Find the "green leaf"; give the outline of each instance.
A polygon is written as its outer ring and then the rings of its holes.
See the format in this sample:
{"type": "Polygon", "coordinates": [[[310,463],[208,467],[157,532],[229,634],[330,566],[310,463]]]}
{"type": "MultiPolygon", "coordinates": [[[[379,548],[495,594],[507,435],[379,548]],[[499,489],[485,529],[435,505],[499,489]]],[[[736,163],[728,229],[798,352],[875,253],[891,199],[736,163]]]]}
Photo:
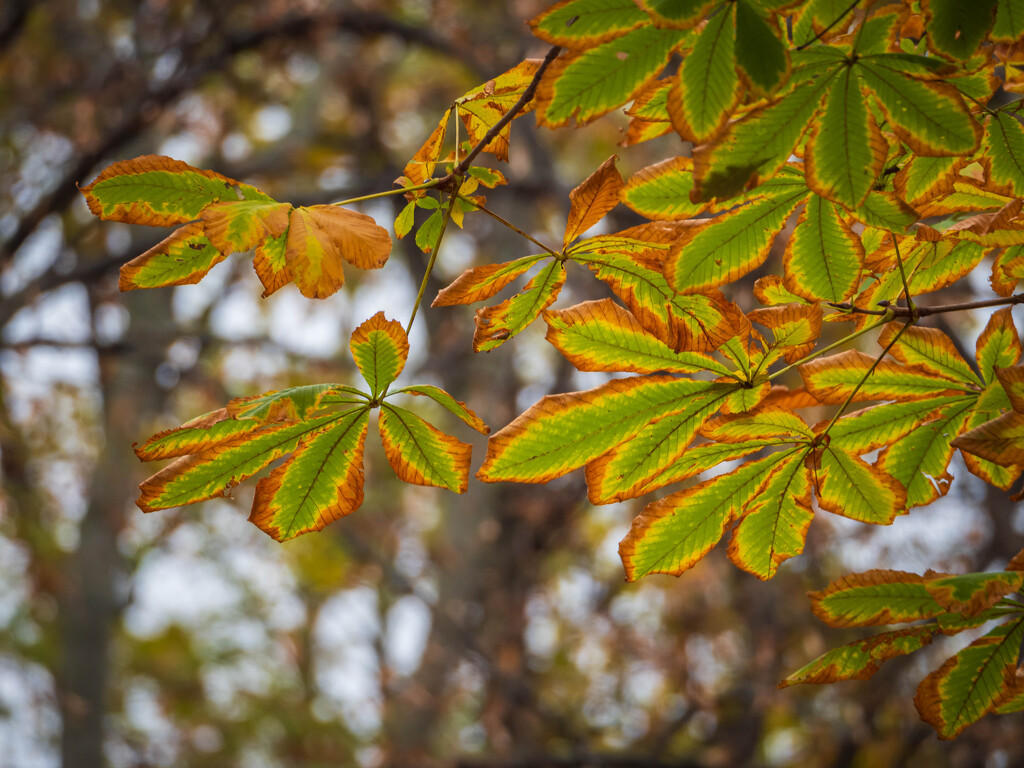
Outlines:
{"type": "Polygon", "coordinates": [[[696,198],[702,201],[730,198],[772,176],[785,164],[809,125],[838,69],[836,67],[813,81],[798,77],[798,72],[794,73],[790,90],[773,103],[753,111],[725,129],[724,133],[711,144],[694,150],[696,198]]]}
{"type": "Polygon", "coordinates": [[[593,238],[567,252],[573,260],[586,266],[619,297],[644,328],[676,350],[698,351],[707,353],[719,347],[738,332],[737,323],[741,314],[736,306],[728,303],[721,295],[696,294],[688,296],[678,295],[668,284],[662,271],[662,263],[649,243],[621,238],[593,238]],[[609,247],[599,247],[598,242],[606,243],[609,247]]]}
{"type": "Polygon", "coordinates": [[[781,185],[777,188],[764,190],[765,194],[739,209],[712,221],[691,238],[678,241],[665,261],[665,274],[671,286],[677,291],[684,293],[696,292],[732,282],[763,263],[767,256],[774,240],[795,208],[808,194],[806,187],[801,183],[781,185]]]}
{"type": "Polygon", "coordinates": [[[869,464],[851,453],[831,445],[824,448],[820,457],[820,472],[817,476],[819,505],[824,509],[845,517],[867,523],[889,525],[903,510],[908,498],[905,489],[896,479],[885,473],[881,467],[869,464]]]}
{"type": "Polygon", "coordinates": [[[250,521],[280,542],[308,532],[320,530],[332,522],[352,512],[361,505],[363,498],[363,452],[368,423],[369,407],[361,407],[334,418],[328,429],[308,434],[297,443],[292,456],[257,483],[250,521]]]}
{"type": "Polygon", "coordinates": [[[687,399],[708,390],[710,383],[663,376],[638,376],[613,380],[588,391],[546,396],[489,439],[485,462],[476,477],[487,482],[508,481],[543,483],[572,471],[638,434],[650,422],[684,410],[687,399]]]}
{"type": "Polygon", "coordinates": [[[868,226],[901,233],[905,232],[910,225],[918,221],[919,216],[910,206],[891,191],[875,191],[870,192],[860,206],[852,211],[853,216],[862,223],[868,226]]]}
{"type": "Polygon", "coordinates": [[[913,573],[888,570],[871,570],[866,572],[846,575],[834,581],[823,590],[809,593],[814,614],[822,621],[833,627],[847,627],[897,624],[931,618],[943,613],[944,609],[929,592],[926,585],[929,579],[913,573]]]}
{"type": "Polygon", "coordinates": [[[908,327],[899,336],[898,340],[891,344],[899,331],[898,323],[890,323],[883,328],[878,340],[878,345],[888,349],[890,354],[902,363],[923,368],[938,378],[944,378],[971,388],[980,388],[983,384],[970,365],[962,358],[953,340],[937,328],[908,327]]]}
{"type": "Polygon", "coordinates": [[[567,275],[563,262],[553,259],[543,270],[530,280],[518,294],[497,305],[476,310],[476,328],[473,340],[474,352],[493,350],[520,332],[540,315],[542,311],[555,301],[567,275]]]}
{"type": "Polygon", "coordinates": [[[729,559],[738,567],[764,580],[772,578],[782,562],[802,552],[808,528],[813,517],[811,477],[803,463],[809,449],[800,447],[783,455],[763,486],[747,504],[744,515],[733,532],[728,549],[729,559]]]}
{"type": "Polygon", "coordinates": [[[930,644],[938,627],[927,625],[886,632],[834,648],[788,676],[779,684],[779,688],[800,684],[824,684],[853,679],[864,680],[871,678],[885,661],[914,652],[930,644]]]}
{"type": "Polygon", "coordinates": [[[954,477],[947,471],[953,452],[952,442],[963,429],[975,401],[952,405],[933,420],[921,426],[899,441],[883,450],[878,459],[878,466],[901,482],[907,490],[907,508],[928,504],[947,493],[954,477]]]}
{"type": "Polygon", "coordinates": [[[740,80],[736,72],[735,35],[732,12],[727,9],[711,18],[700,34],[693,48],[685,58],[678,79],[669,94],[668,106],[673,125],[683,138],[698,144],[708,141],[720,132],[741,96],[740,80]]]}
{"type": "Polygon", "coordinates": [[[399,214],[395,221],[394,228],[396,236],[400,239],[405,237],[412,229],[414,225],[414,219],[417,202],[414,200],[407,203],[399,214]]]}
{"type": "Polygon", "coordinates": [[[437,239],[442,227],[444,216],[440,210],[434,210],[418,229],[415,238],[415,242],[422,252],[430,254],[437,243],[437,239]]]}
{"type": "Polygon", "coordinates": [[[918,80],[908,76],[884,56],[863,57],[857,65],[866,85],[878,99],[893,132],[917,154],[931,156],[965,155],[973,153],[979,145],[982,132],[980,126],[970,114],[955,87],[942,82],[918,80]]]}
{"type": "Polygon", "coordinates": [[[571,48],[591,47],[623,34],[649,21],[649,17],[631,0],[562,0],[529,22],[534,34],[549,44],[571,48]]]}
{"type": "Polygon", "coordinates": [[[742,511],[748,502],[766,482],[784,454],[775,454],[746,464],[731,472],[716,477],[647,505],[641,514],[634,519],[630,531],[618,546],[628,581],[634,581],[651,573],[681,574],[699,562],[718,542],[731,523],[742,511]]]}
{"type": "Polygon", "coordinates": [[[91,211],[101,219],[152,226],[169,226],[187,223],[196,219],[207,206],[218,202],[260,198],[266,200],[266,196],[253,188],[217,173],[192,167],[186,163],[165,156],[146,155],[133,159],[116,162],[107,167],[91,184],[81,188],[91,211]]]}
{"type": "Polygon", "coordinates": [[[993,182],[1005,188],[1007,192],[1019,196],[1024,195],[1024,129],[1018,119],[1004,112],[995,112],[989,121],[986,131],[986,148],[991,168],[990,177],[993,182]]]}
{"type": "Polygon", "coordinates": [[[216,249],[202,233],[204,228],[200,222],[193,222],[179,228],[161,242],[121,267],[119,283],[119,290],[124,291],[142,288],[151,288],[198,283],[214,266],[224,260],[225,256],[216,249]]]}
{"type": "Polygon", "coordinates": [[[952,739],[968,726],[996,708],[1007,694],[1008,681],[1013,680],[1024,632],[1024,616],[996,627],[948,660],[922,681],[915,697],[915,704],[922,718],[935,728],[941,739],[952,739]]]}
{"type": "Polygon", "coordinates": [[[397,476],[405,482],[412,484],[445,488],[457,493],[463,493],[467,489],[472,446],[442,432],[412,412],[389,404],[383,404],[380,411],[379,428],[386,456],[397,476]]]}
{"type": "Polygon", "coordinates": [[[365,321],[353,332],[350,343],[350,349],[359,370],[369,386],[373,397],[378,398],[399,375],[404,367],[409,351],[408,339],[404,330],[397,321],[386,319],[383,310],[365,321]]]}
{"type": "Polygon", "coordinates": [[[550,68],[538,88],[539,110],[543,123],[551,127],[565,126],[572,117],[577,123],[584,124],[624,104],[659,74],[664,67],[672,50],[679,41],[679,33],[673,30],[663,30],[652,27],[641,27],[611,41],[585,51],[562,64],[550,68]]]}
{"type": "Polygon", "coordinates": [[[1024,34],[1024,0],[1000,0],[997,5],[996,18],[991,33],[991,38],[996,41],[1010,43],[1014,42],[1024,34]]]}
{"type": "Polygon", "coordinates": [[[952,59],[964,60],[970,58],[989,34],[996,16],[997,0],[975,0],[967,4],[961,0],[922,0],[921,4],[927,18],[926,29],[931,49],[952,59]]]}
{"type": "Polygon", "coordinates": [[[786,289],[803,298],[811,300],[822,300],[840,303],[845,301],[856,292],[860,284],[864,258],[864,248],[859,237],[842,217],[834,204],[816,195],[810,195],[786,245],[783,263],[786,289]]]}
{"type": "Polygon", "coordinates": [[[686,29],[695,26],[710,8],[720,2],[720,0],[636,0],[637,4],[648,13],[658,26],[665,26],[686,29]]]}
{"type": "Polygon", "coordinates": [[[806,158],[807,167],[806,176],[808,185],[818,194],[849,209],[857,208],[867,197],[884,168],[888,147],[861,91],[860,80],[850,68],[841,72],[835,80],[825,101],[825,108],[812,133],[806,158]]]}
{"type": "Polygon", "coordinates": [[[315,384],[295,387],[251,397],[236,398],[229,403],[225,410],[235,419],[253,419],[263,422],[269,422],[304,419],[315,413],[326,401],[341,402],[349,402],[352,396],[368,402],[368,397],[353,388],[335,384],[315,384]]]}
{"type": "Polygon", "coordinates": [[[595,504],[605,504],[638,496],[667,468],[675,463],[682,455],[703,423],[724,405],[727,399],[740,385],[711,385],[703,392],[690,396],[684,404],[674,412],[650,424],[634,437],[617,445],[603,455],[587,464],[586,473],[589,500],[595,504]]]}
{"type": "Polygon", "coordinates": [[[295,450],[302,439],[313,437],[334,421],[338,416],[327,415],[296,423],[284,421],[269,424],[256,435],[242,434],[230,441],[222,441],[212,447],[176,459],[166,467],[140,484],[141,493],[136,503],[145,512],[173,507],[226,495],[237,484],[259,472],[273,461],[295,450]]]}
{"type": "Polygon", "coordinates": [[[745,76],[746,81],[757,95],[765,95],[777,89],[785,80],[789,67],[787,53],[778,31],[768,24],[753,4],[744,0],[737,0],[735,14],[735,52],[737,66],[745,76]]]}
{"type": "Polygon", "coordinates": [[[974,573],[944,577],[932,580],[927,583],[928,591],[945,610],[967,617],[976,616],[994,605],[1007,595],[1017,592],[1024,583],[1024,572],[1016,571],[1005,572],[974,573]]]}
{"type": "Polygon", "coordinates": [[[436,402],[472,428],[483,434],[489,434],[490,428],[463,402],[457,400],[444,390],[432,385],[414,385],[393,391],[391,394],[409,394],[415,396],[425,396],[436,402]]]}
{"type": "Polygon", "coordinates": [[[841,353],[811,361],[799,367],[799,372],[809,393],[824,403],[842,403],[853,394],[855,388],[860,385],[855,397],[855,401],[876,400],[915,400],[956,393],[960,391],[974,393],[973,389],[965,385],[942,379],[937,379],[921,369],[901,365],[885,359],[876,364],[876,358],[855,350],[848,350],[841,353]]]}
{"type": "Polygon", "coordinates": [[[649,219],[666,220],[693,218],[708,209],[709,203],[690,203],[690,195],[694,187],[692,159],[685,157],[674,157],[642,169],[630,177],[622,193],[622,201],[635,212],[649,219]]]}
{"type": "Polygon", "coordinates": [[[650,373],[690,373],[700,370],[709,370],[721,375],[728,375],[729,371],[718,361],[706,354],[689,351],[676,352],[661,340],[644,329],[635,316],[608,299],[583,303],[565,310],[548,310],[543,314],[548,327],[547,340],[580,371],[650,373]]]}
{"type": "MultiPolygon", "coordinates": [[[[897,442],[925,423],[934,419],[949,406],[969,406],[974,398],[970,396],[957,395],[886,404],[860,410],[838,419],[828,432],[832,442],[857,455],[861,455],[897,442]]],[[[819,432],[831,421],[827,419],[815,427],[819,432]]]]}

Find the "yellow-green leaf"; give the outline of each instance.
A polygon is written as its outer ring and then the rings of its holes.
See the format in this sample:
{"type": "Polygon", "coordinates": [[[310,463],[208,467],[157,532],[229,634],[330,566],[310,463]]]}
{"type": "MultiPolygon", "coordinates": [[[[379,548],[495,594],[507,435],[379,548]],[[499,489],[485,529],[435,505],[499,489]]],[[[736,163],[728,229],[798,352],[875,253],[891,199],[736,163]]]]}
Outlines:
{"type": "Polygon", "coordinates": [[[586,123],[625,103],[656,77],[664,67],[672,50],[681,38],[679,32],[646,26],[578,54],[560,58],[547,70],[538,88],[538,112],[542,123],[551,127],[564,126],[572,117],[580,124],[586,123]]]}
{"type": "Polygon", "coordinates": [[[352,334],[350,342],[350,349],[357,366],[370,388],[373,397],[380,395],[400,374],[403,369],[409,353],[409,345],[406,333],[397,321],[387,319],[381,310],[360,325],[352,334]]]}
{"type": "Polygon", "coordinates": [[[121,267],[119,285],[121,291],[198,283],[212,267],[224,260],[225,256],[215,248],[203,234],[203,228],[201,222],[194,222],[181,227],[159,243],[121,267]]]}
{"type": "Polygon", "coordinates": [[[548,326],[547,338],[578,370],[587,371],[648,373],[690,373],[700,370],[708,370],[723,375],[730,373],[720,362],[705,353],[686,351],[676,352],[661,340],[644,329],[635,317],[609,299],[582,303],[565,310],[546,310],[543,317],[548,326]]]}
{"type": "Polygon", "coordinates": [[[743,517],[734,530],[728,548],[729,559],[738,567],[764,580],[772,578],[782,562],[802,552],[808,528],[813,517],[811,475],[803,464],[808,449],[801,447],[784,453],[763,486],[747,504],[743,517]]]}
{"type": "Polygon", "coordinates": [[[258,482],[249,520],[277,540],[284,541],[307,532],[320,530],[332,522],[352,512],[359,507],[363,499],[363,451],[368,423],[369,407],[355,409],[333,420],[328,429],[306,435],[297,445],[292,456],[258,482]]]}
{"type": "Polygon", "coordinates": [[[457,493],[463,493],[467,489],[472,446],[442,432],[412,412],[386,403],[380,408],[379,427],[386,456],[397,476],[405,482],[413,484],[446,488],[457,493]]]}
{"type": "Polygon", "coordinates": [[[241,183],[215,172],[192,167],[186,163],[167,157],[155,155],[146,155],[132,159],[116,162],[105,168],[91,184],[81,188],[91,211],[101,219],[152,226],[169,226],[187,223],[196,219],[207,206],[222,201],[238,201],[244,197],[241,183]]]}
{"type": "Polygon", "coordinates": [[[489,439],[486,460],[476,475],[485,482],[508,481],[543,483],[572,471],[636,435],[651,422],[685,409],[687,399],[708,390],[711,384],[666,376],[637,376],[613,380],[591,390],[546,396],[489,439]]]}
{"type": "Polygon", "coordinates": [[[736,516],[740,514],[748,502],[766,482],[783,455],[777,454],[746,464],[727,474],[721,475],[647,505],[641,514],[634,519],[630,530],[618,547],[625,568],[627,580],[634,581],[653,572],[679,575],[695,565],[715,546],[736,516]]]}
{"type": "Polygon", "coordinates": [[[475,316],[476,328],[473,339],[474,352],[489,351],[496,348],[521,331],[538,317],[542,311],[555,301],[566,277],[564,263],[558,260],[553,260],[528,282],[518,294],[497,305],[478,309],[475,316]]]}
{"type": "Polygon", "coordinates": [[[683,138],[696,144],[705,143],[719,134],[743,94],[736,68],[734,12],[731,5],[712,17],[700,33],[694,46],[685,58],[679,75],[668,95],[668,111],[674,127],[683,138]]]}
{"type": "Polygon", "coordinates": [[[931,579],[912,573],[888,570],[871,570],[861,573],[844,575],[822,590],[809,593],[814,614],[825,623],[834,627],[847,627],[896,624],[931,618],[944,612],[944,608],[934,599],[925,584],[931,579]]]}
{"type": "Polygon", "coordinates": [[[915,697],[915,704],[922,718],[935,728],[940,738],[951,739],[999,705],[1007,694],[1017,692],[1007,688],[1014,684],[1021,642],[1024,637],[1024,617],[1018,617],[995,628],[952,657],[922,681],[915,697]]]}

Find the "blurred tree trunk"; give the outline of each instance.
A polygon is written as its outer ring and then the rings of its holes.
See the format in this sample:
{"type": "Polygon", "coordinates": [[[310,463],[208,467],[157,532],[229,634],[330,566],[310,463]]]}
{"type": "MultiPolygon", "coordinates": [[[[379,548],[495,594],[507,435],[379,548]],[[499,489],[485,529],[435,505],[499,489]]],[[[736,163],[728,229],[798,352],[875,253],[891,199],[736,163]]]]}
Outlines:
{"type": "MultiPolygon", "coordinates": [[[[103,443],[93,479],[87,511],[81,522],[78,548],[69,558],[59,599],[59,630],[62,661],[57,684],[63,726],[61,744],[63,768],[90,768],[103,765],[104,724],[114,628],[128,597],[128,574],[118,548],[118,537],[125,524],[125,514],[136,492],[137,473],[125,470],[137,464],[131,449],[153,414],[165,398],[164,390],[156,384],[155,372],[163,358],[163,347],[152,340],[167,332],[161,327],[171,315],[170,292],[162,291],[141,296],[129,294],[124,298],[131,315],[128,333],[115,348],[99,350],[99,368],[103,413],[103,443]]],[[[101,287],[90,290],[93,311],[102,299],[101,287]]]]}

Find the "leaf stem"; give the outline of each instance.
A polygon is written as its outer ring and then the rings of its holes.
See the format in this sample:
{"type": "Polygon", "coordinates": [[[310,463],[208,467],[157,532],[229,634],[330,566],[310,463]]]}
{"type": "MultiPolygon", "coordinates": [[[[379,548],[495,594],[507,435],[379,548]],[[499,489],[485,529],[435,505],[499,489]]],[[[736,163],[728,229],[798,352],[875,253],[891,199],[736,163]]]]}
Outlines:
{"type": "Polygon", "coordinates": [[[347,199],[331,203],[329,205],[338,206],[375,199],[427,189],[433,188],[439,185],[440,179],[433,179],[425,183],[409,187],[404,187],[347,199]]]}
{"type": "Polygon", "coordinates": [[[844,345],[856,338],[869,332],[891,321],[894,316],[889,312],[879,312],[885,316],[853,333],[848,335],[837,341],[811,353],[800,360],[769,375],[766,380],[771,380],[818,357],[844,345]]]}
{"type": "Polygon", "coordinates": [[[913,301],[905,272],[904,265],[900,253],[897,239],[895,233],[890,232],[895,250],[896,258],[902,281],[905,295],[908,307],[911,313],[911,317],[916,320],[918,316],[916,313],[916,307],[913,301]]]}
{"type": "Polygon", "coordinates": [[[563,255],[541,242],[520,228],[484,206],[467,197],[460,194],[458,198],[472,205],[478,210],[490,216],[502,224],[530,241],[552,256],[561,259],[563,255]]]}
{"type": "MultiPolygon", "coordinates": [[[[450,195],[448,204],[429,259],[410,317],[405,329],[408,334],[414,321],[421,303],[438,254],[439,248],[452,214],[455,203],[460,197],[457,192],[450,195]]],[[[459,183],[461,187],[461,176],[459,183]]]]}
{"type": "Polygon", "coordinates": [[[916,321],[912,318],[908,318],[901,329],[892,338],[872,364],[825,428],[815,439],[820,441],[826,437],[833,426],[844,413],[852,402],[859,390],[871,375],[877,366],[895,344],[901,336],[916,321]]]}

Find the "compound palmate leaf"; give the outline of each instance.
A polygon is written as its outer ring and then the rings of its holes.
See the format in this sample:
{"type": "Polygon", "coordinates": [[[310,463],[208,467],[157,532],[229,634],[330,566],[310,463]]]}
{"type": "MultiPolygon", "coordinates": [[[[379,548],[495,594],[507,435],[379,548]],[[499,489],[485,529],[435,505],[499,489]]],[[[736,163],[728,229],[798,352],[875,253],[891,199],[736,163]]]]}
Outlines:
{"type": "Polygon", "coordinates": [[[153,226],[185,225],[121,269],[120,290],[193,284],[200,281],[212,267],[231,254],[255,249],[254,266],[268,296],[292,280],[306,298],[326,298],[344,285],[342,259],[362,269],[382,268],[391,251],[391,236],[369,216],[332,205],[297,207],[277,202],[253,186],[163,156],[149,155],[108,165],[94,181],[81,189],[92,212],[102,219],[153,226]]]}
{"type": "MultiPolygon", "coordinates": [[[[440,487],[460,493],[466,490],[472,447],[443,432],[415,413],[382,401],[390,384],[401,374],[409,352],[408,338],[400,325],[379,312],[353,331],[350,347],[356,364],[370,388],[370,395],[342,384],[310,385],[234,400],[225,407],[154,436],[135,450],[141,460],[175,459],[140,485],[139,507],[147,512],[229,495],[234,486],[260,472],[276,460],[284,460],[257,483],[250,520],[280,542],[323,527],[357,509],[363,501],[363,456],[371,409],[381,407],[379,426],[386,457],[399,478],[408,483],[440,487]]],[[[412,386],[391,393],[428,396],[476,430],[486,433],[489,429],[470,409],[436,386],[412,386]]]]}

